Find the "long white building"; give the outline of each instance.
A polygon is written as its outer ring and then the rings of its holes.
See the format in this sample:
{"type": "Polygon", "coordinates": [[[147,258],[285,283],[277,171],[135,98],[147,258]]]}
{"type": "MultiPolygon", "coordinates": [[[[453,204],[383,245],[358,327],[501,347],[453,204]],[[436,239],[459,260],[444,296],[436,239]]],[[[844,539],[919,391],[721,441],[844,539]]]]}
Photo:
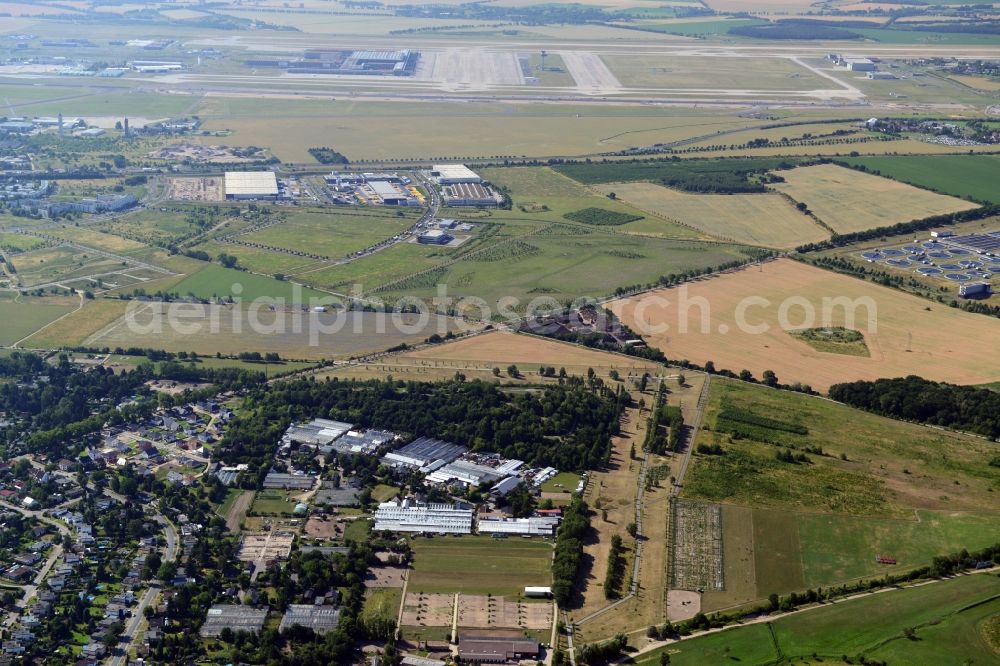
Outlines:
{"type": "Polygon", "coordinates": [[[541,517],[519,518],[481,518],[478,523],[478,533],[483,534],[511,534],[531,536],[553,536],[560,522],[560,517],[542,516],[541,517]]]}
{"type": "Polygon", "coordinates": [[[399,501],[394,500],[380,504],[375,513],[374,531],[385,530],[399,532],[421,532],[445,534],[470,534],[472,530],[473,512],[472,508],[460,508],[450,504],[436,503],[421,503],[409,498],[399,501]]]}

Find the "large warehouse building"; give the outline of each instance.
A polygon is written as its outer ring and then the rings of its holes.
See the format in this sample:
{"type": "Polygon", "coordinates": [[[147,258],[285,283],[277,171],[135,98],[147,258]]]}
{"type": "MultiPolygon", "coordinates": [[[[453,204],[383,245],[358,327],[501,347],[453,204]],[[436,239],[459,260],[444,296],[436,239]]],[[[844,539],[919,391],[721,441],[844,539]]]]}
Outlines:
{"type": "Polygon", "coordinates": [[[379,504],[375,514],[374,531],[384,531],[451,534],[471,534],[474,510],[443,503],[421,503],[409,498],[400,501],[391,501],[379,504]]]}
{"type": "Polygon", "coordinates": [[[277,199],[279,191],[275,173],[270,171],[257,171],[253,172],[225,172],[224,184],[226,200],[248,200],[277,199]]]}
{"type": "Polygon", "coordinates": [[[441,185],[447,185],[465,183],[482,183],[481,177],[464,165],[460,164],[452,165],[435,165],[431,171],[431,176],[441,185]]]}

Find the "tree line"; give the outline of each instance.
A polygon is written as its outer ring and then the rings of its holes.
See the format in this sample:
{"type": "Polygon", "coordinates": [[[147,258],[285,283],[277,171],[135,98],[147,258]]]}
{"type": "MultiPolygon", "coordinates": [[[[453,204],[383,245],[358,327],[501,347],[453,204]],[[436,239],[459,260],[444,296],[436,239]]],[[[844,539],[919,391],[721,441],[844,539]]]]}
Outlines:
{"type": "Polygon", "coordinates": [[[873,381],[858,381],[833,385],[829,392],[830,397],[846,404],[890,417],[951,428],[977,434],[995,440],[1000,439],[1000,393],[984,388],[961,386],[928,380],[914,375],[903,378],[881,379],[873,381]]]}

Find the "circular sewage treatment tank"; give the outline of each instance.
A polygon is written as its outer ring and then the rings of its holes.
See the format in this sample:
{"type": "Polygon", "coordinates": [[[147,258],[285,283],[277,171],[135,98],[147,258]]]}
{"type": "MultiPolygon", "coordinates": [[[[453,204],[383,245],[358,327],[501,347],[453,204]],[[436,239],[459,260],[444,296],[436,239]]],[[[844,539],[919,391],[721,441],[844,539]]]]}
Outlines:
{"type": "Polygon", "coordinates": [[[921,267],[916,270],[920,273],[927,276],[934,275],[938,275],[944,272],[940,269],[935,267],[921,267]]]}
{"type": "Polygon", "coordinates": [[[896,249],[886,249],[881,252],[886,256],[901,256],[905,254],[904,250],[896,249]]]}
{"type": "Polygon", "coordinates": [[[885,263],[897,267],[909,267],[913,263],[906,259],[888,259],[885,263]]]}
{"type": "Polygon", "coordinates": [[[970,280],[970,277],[964,274],[956,273],[948,273],[943,276],[947,279],[954,281],[962,282],[970,280]]]}

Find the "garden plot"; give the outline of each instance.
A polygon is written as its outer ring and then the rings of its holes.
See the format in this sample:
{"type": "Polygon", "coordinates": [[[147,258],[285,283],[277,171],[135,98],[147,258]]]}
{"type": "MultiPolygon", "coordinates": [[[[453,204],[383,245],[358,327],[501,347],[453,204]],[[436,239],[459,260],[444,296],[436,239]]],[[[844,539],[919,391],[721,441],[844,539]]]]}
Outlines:
{"type": "Polygon", "coordinates": [[[676,500],[672,505],[671,538],[673,553],[671,558],[670,589],[695,591],[716,590],[724,589],[722,558],[722,528],[721,509],[719,505],[676,500]]]}

